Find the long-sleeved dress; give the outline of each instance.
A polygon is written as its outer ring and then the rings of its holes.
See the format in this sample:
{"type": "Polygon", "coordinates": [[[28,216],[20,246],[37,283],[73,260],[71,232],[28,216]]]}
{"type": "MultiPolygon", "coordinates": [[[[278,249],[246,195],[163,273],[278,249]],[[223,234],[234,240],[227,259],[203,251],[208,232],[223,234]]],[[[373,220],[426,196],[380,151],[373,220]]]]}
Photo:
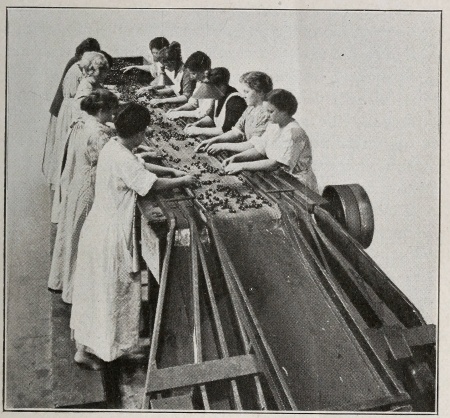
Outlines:
{"type": "Polygon", "coordinates": [[[73,120],[74,99],[83,76],[83,74],[77,62],[67,71],[63,81],[63,98],[56,121],[54,136],[54,141],[51,161],[48,166],[47,170],[51,175],[48,181],[53,185],[57,185],[61,172],[61,155],[63,155],[67,138],[67,134],[73,120]]]}
{"type": "Polygon", "coordinates": [[[113,138],[102,149],[98,161],[94,204],[83,226],[79,242],[72,301],[71,326],[75,340],[104,361],[111,361],[137,345],[139,334],[139,322],[141,287],[138,271],[134,224],[136,196],[147,194],[157,179],[156,175],[148,171],[133,153],[113,138]]]}
{"type": "Polygon", "coordinates": [[[58,224],[48,285],[51,290],[62,290],[62,299],[67,303],[72,303],[73,277],[77,255],[78,243],[81,229],[93,203],[97,163],[100,151],[113,134],[111,129],[97,121],[94,117],[88,115],[74,123],[69,136],[69,143],[65,168],[60,180],[61,200],[58,224]]]}
{"type": "Polygon", "coordinates": [[[80,59],[75,56],[68,61],[65,68],[50,108],[50,119],[47,131],[46,140],[42,165],[42,171],[48,182],[52,187],[54,186],[52,182],[55,175],[54,171],[55,169],[55,165],[53,161],[55,156],[54,147],[55,149],[56,130],[57,120],[64,96],[63,95],[63,82],[68,70],[80,59]]]}
{"type": "MultiPolygon", "coordinates": [[[[51,219],[51,223],[58,223],[60,207],[62,199],[61,196],[61,187],[60,183],[62,174],[65,168],[67,151],[70,141],[70,130],[68,129],[63,139],[59,141],[59,145],[56,151],[56,157],[57,170],[59,174],[54,181],[54,187],[55,191],[52,208],[51,219]]],[[[82,99],[87,96],[96,88],[100,86],[93,80],[89,77],[84,77],[80,81],[74,97],[70,99],[70,109],[66,110],[66,117],[70,127],[75,120],[86,117],[87,113],[82,111],[80,107],[82,99]]],[[[62,108],[63,110],[64,103],[69,103],[64,100],[62,108]]]]}

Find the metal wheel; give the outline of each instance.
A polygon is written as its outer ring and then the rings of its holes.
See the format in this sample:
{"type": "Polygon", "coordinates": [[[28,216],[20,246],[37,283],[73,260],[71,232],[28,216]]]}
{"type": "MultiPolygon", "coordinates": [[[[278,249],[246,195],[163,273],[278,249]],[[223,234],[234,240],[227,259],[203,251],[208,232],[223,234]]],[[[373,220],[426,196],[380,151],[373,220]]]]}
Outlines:
{"type": "Polygon", "coordinates": [[[345,230],[365,248],[369,247],[372,241],[374,232],[374,217],[372,207],[368,196],[364,189],[359,184],[351,184],[347,185],[330,185],[325,187],[322,195],[329,202],[326,208],[335,219],[342,225],[345,230]]]}

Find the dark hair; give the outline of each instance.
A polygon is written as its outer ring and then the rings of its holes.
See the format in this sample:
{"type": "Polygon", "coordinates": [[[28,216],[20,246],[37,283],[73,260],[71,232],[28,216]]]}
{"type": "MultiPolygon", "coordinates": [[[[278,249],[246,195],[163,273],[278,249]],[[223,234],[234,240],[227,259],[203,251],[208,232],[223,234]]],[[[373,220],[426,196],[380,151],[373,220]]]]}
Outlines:
{"type": "Polygon", "coordinates": [[[254,71],[245,73],[241,76],[239,81],[248,85],[252,89],[258,92],[266,94],[273,90],[273,85],[271,77],[265,73],[257,71],[254,71]]]}
{"type": "Polygon", "coordinates": [[[93,38],[88,38],[84,40],[77,46],[75,56],[81,59],[82,55],[86,52],[92,51],[99,52],[101,48],[97,40],[93,38]]]}
{"type": "Polygon", "coordinates": [[[211,59],[204,53],[200,51],[197,51],[192,54],[189,57],[186,61],[185,66],[187,69],[193,72],[202,72],[210,69],[211,67],[211,59]]]}
{"type": "Polygon", "coordinates": [[[100,51],[105,57],[108,62],[109,68],[111,68],[113,64],[113,57],[106,52],[104,51],[100,51]]]}
{"type": "Polygon", "coordinates": [[[228,85],[229,83],[230,78],[230,74],[229,70],[223,67],[217,67],[206,72],[204,82],[210,83],[216,85],[228,85]]]}
{"type": "Polygon", "coordinates": [[[288,91],[283,89],[275,89],[267,95],[266,100],[274,106],[280,111],[284,111],[290,116],[294,115],[297,110],[298,103],[294,95],[288,91]]]}
{"type": "Polygon", "coordinates": [[[176,62],[178,64],[182,63],[181,46],[179,42],[173,41],[171,44],[166,47],[163,48],[160,52],[160,59],[162,63],[170,61],[176,62]]]}
{"type": "Polygon", "coordinates": [[[127,138],[131,137],[141,132],[143,132],[150,122],[150,114],[149,110],[145,107],[136,103],[130,103],[122,109],[118,114],[115,121],[115,125],[117,132],[120,137],[127,138]]]}
{"type": "Polygon", "coordinates": [[[80,104],[81,110],[86,111],[90,115],[95,115],[101,110],[109,110],[114,109],[118,107],[119,101],[116,95],[106,89],[101,88],[92,91],[88,96],[83,98],[80,104]]]}
{"type": "Polygon", "coordinates": [[[150,41],[149,46],[150,50],[155,49],[160,50],[164,48],[169,46],[169,41],[164,37],[156,37],[150,41]]]}

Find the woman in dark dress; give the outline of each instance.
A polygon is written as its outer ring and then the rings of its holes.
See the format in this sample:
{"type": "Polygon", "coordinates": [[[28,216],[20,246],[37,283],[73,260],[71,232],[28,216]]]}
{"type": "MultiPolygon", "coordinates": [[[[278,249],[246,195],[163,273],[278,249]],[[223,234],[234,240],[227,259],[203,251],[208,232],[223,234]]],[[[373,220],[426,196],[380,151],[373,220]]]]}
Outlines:
{"type": "Polygon", "coordinates": [[[54,188],[54,182],[56,165],[54,161],[55,157],[54,149],[55,141],[56,123],[62,103],[64,98],[63,93],[63,81],[65,76],[68,71],[76,62],[80,61],[84,53],[91,51],[100,52],[100,46],[97,40],[93,38],[87,38],[77,46],[74,57],[71,58],[64,69],[59,85],[49,110],[51,115],[47,133],[42,168],[44,174],[49,184],[54,188]]]}

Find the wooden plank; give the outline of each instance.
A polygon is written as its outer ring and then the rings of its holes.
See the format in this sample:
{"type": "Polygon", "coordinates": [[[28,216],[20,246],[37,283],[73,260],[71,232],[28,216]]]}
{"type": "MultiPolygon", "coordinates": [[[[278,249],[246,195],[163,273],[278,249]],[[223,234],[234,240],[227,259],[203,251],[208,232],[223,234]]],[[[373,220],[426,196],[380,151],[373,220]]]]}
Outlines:
{"type": "Polygon", "coordinates": [[[192,393],[188,393],[188,394],[163,398],[154,399],[150,401],[150,405],[152,410],[194,410],[194,406],[192,400],[192,393]]]}
{"type": "Polygon", "coordinates": [[[52,330],[51,346],[52,350],[52,379],[53,401],[56,408],[93,406],[102,407],[106,407],[106,396],[102,380],[102,372],[83,369],[76,364],[73,359],[76,350],[75,345],[70,336],[70,318],[71,306],[62,302],[60,294],[52,294],[52,318],[51,322],[52,330]]]}
{"type": "Polygon", "coordinates": [[[190,364],[151,371],[149,374],[149,379],[148,392],[158,392],[169,389],[188,386],[198,385],[219,380],[230,379],[248,375],[256,374],[260,372],[255,359],[254,355],[241,355],[217,360],[213,360],[197,364],[190,364]]]}
{"type": "Polygon", "coordinates": [[[432,324],[428,325],[424,325],[419,327],[408,328],[403,330],[403,333],[410,347],[429,345],[432,345],[436,343],[436,326],[432,324]]]}

